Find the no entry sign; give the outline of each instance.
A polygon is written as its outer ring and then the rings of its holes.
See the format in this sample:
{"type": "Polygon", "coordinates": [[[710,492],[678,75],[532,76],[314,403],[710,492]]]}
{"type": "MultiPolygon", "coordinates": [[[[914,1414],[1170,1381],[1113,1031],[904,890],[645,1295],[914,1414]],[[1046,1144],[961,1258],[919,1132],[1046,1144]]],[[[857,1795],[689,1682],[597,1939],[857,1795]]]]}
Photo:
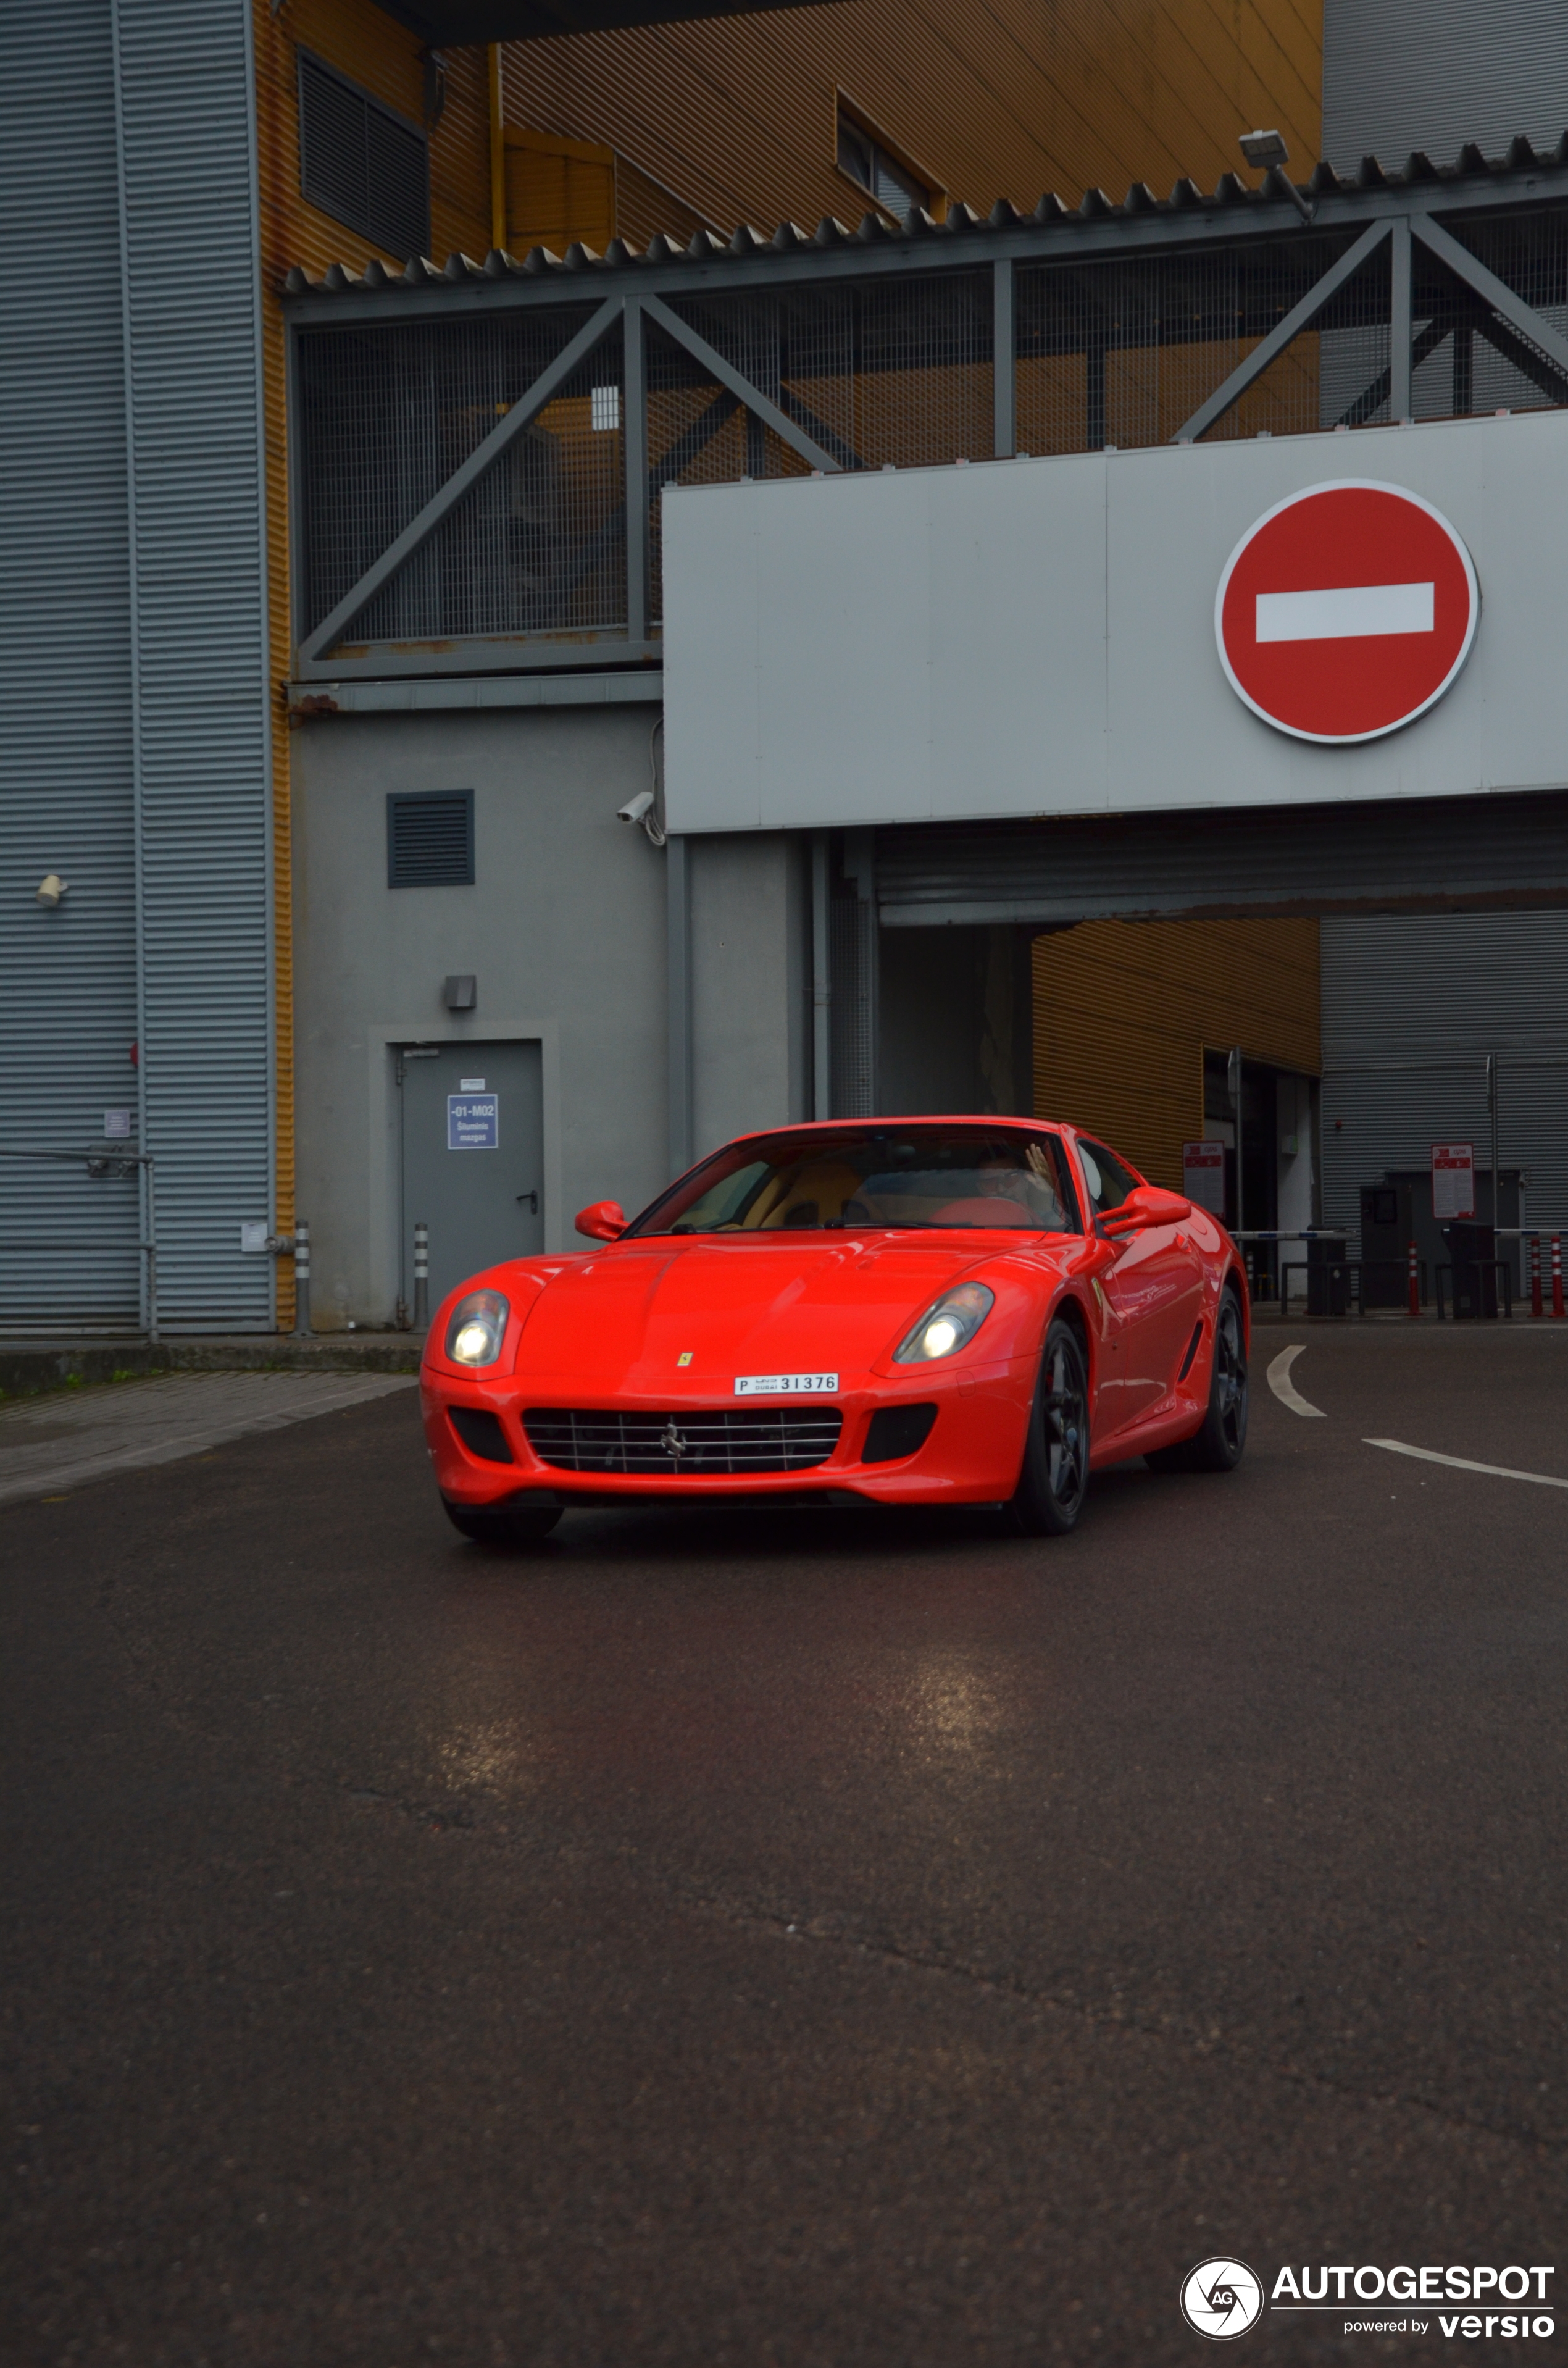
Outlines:
{"type": "Polygon", "coordinates": [[[1295,737],[1327,743],[1360,742],[1393,731],[1422,714],[1449,689],[1468,656],[1478,617],[1479,593],[1471,558],[1453,527],[1430,504],[1405,489],[1369,481],[1345,480],[1308,487],[1268,510],[1242,538],[1222,573],[1216,599],[1215,626],[1221,661],[1237,695],[1265,721],[1295,737]]]}

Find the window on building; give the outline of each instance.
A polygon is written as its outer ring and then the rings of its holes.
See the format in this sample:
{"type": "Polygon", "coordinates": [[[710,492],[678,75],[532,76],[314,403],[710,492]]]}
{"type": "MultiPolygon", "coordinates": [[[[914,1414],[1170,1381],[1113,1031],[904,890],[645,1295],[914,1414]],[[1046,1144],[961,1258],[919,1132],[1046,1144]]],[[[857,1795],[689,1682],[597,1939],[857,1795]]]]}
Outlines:
{"type": "Polygon", "coordinates": [[[475,877],[473,791],[462,791],[390,793],[387,798],[388,883],[392,889],[473,883],[475,877]]]}
{"type": "Polygon", "coordinates": [[[874,137],[840,108],[837,124],[837,163],[840,169],[867,190],[883,210],[903,222],[914,209],[929,209],[935,192],[890,154],[874,137]]]}
{"type": "Polygon", "coordinates": [[[298,52],[301,186],[305,200],[353,229],[392,257],[404,261],[428,253],[430,243],[429,161],[426,133],[303,49],[298,52]]]}

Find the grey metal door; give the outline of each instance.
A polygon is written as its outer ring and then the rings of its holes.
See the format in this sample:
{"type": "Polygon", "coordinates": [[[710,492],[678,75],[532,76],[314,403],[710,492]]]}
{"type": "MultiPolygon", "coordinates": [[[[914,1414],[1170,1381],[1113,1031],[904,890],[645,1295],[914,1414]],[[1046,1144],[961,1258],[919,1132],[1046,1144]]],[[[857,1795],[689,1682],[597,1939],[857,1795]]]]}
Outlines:
{"type": "Polygon", "coordinates": [[[402,1144],[402,1294],[412,1304],[413,1233],[416,1222],[429,1227],[429,1300],[432,1315],[443,1296],[467,1278],[497,1261],[539,1251],[543,1247],[541,1053],[538,1042],[467,1042],[457,1045],[403,1047],[398,1055],[402,1144]]]}

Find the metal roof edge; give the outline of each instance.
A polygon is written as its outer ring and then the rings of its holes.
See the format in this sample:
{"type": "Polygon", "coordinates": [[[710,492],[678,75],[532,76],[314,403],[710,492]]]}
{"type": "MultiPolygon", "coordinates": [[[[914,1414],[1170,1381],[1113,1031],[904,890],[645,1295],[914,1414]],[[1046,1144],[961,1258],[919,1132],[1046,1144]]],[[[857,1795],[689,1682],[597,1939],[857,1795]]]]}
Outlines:
{"type": "Polygon", "coordinates": [[[614,238],[602,255],[577,242],[562,257],[540,246],[520,258],[494,249],[482,261],[456,253],[441,267],[416,256],[399,276],[373,258],[359,276],[335,263],[316,280],[293,265],[282,284],[285,308],[295,320],[346,304],[366,318],[452,305],[487,310],[541,301],[603,301],[608,275],[622,279],[629,295],[654,275],[666,291],[959,267],[1003,258],[1031,259],[1210,243],[1214,234],[1277,235],[1349,227],[1386,215],[1523,203],[1547,176],[1568,199],[1568,131],[1547,156],[1516,137],[1504,158],[1489,161],[1474,142],[1466,142],[1453,165],[1437,166],[1417,150],[1392,175],[1370,156],[1348,177],[1321,161],[1299,191],[1316,209],[1309,225],[1274,171],[1256,188],[1227,172],[1207,197],[1183,176],[1163,200],[1136,182],[1119,205],[1092,188],[1074,211],[1048,192],[1027,216],[1003,199],[983,218],[958,204],[940,223],[916,208],[901,230],[869,211],[855,230],[827,217],[810,233],[787,221],[769,237],[743,223],[727,243],[702,230],[685,247],[657,233],[643,251],[614,238]]]}

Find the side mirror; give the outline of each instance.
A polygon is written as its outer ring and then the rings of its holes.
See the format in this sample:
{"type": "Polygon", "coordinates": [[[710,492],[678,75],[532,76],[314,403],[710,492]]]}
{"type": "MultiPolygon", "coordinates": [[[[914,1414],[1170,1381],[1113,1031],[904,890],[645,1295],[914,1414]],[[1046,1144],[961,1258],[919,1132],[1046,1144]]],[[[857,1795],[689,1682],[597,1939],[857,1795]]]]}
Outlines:
{"type": "Polygon", "coordinates": [[[1140,1185],[1119,1208],[1104,1213],[1101,1222],[1105,1231],[1113,1236],[1152,1227],[1179,1224],[1191,1216],[1193,1204],[1187,1197],[1153,1185],[1140,1185]]]}
{"type": "Polygon", "coordinates": [[[625,1232],[629,1222],[619,1203],[611,1200],[585,1206],[574,1219],[574,1231],[587,1238],[613,1242],[625,1232]]]}

